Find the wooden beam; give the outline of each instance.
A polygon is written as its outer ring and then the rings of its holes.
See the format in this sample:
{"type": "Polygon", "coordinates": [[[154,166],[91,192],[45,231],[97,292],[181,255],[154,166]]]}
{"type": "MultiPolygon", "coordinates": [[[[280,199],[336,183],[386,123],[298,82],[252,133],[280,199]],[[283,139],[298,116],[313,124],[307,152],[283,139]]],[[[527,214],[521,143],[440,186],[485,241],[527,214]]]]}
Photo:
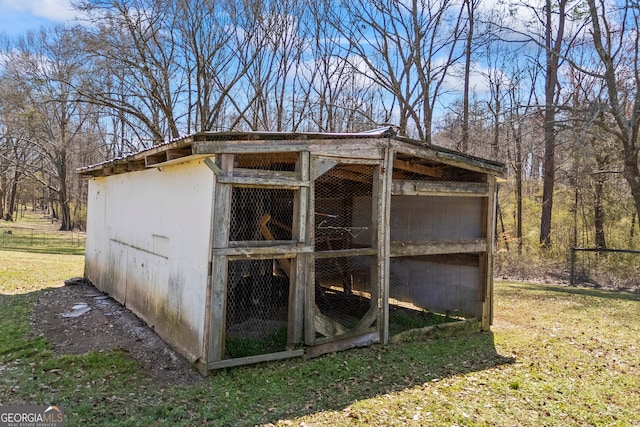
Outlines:
{"type": "Polygon", "coordinates": [[[307,348],[305,351],[305,358],[308,359],[320,356],[321,355],[334,352],[341,351],[351,348],[358,347],[366,347],[371,345],[380,341],[379,333],[377,331],[366,334],[350,337],[307,348]]]}
{"type": "Polygon", "coordinates": [[[174,148],[166,150],[166,156],[167,160],[172,160],[192,155],[192,150],[190,145],[186,147],[174,148]]]}
{"type": "MultiPolygon", "coordinates": [[[[294,260],[291,273],[288,312],[288,346],[297,345],[303,341],[304,321],[304,308],[305,288],[307,281],[308,265],[313,262],[313,248],[312,240],[307,238],[307,221],[309,201],[309,187],[302,187],[294,194],[294,200],[292,228],[292,238],[297,241],[298,246],[307,247],[308,251],[299,253],[294,260]]],[[[306,151],[298,155],[295,168],[299,180],[309,181],[310,175],[310,153],[306,151]]]]}
{"type": "Polygon", "coordinates": [[[418,174],[429,176],[435,178],[442,178],[443,174],[442,168],[427,166],[411,161],[405,161],[396,159],[393,163],[393,167],[401,170],[418,174]]]}
{"type": "Polygon", "coordinates": [[[328,338],[332,338],[339,335],[345,334],[348,331],[341,324],[335,321],[329,317],[320,312],[316,305],[316,311],[314,315],[314,321],[315,331],[328,338]]]}
{"type": "Polygon", "coordinates": [[[271,140],[267,141],[221,141],[193,142],[193,154],[221,154],[225,153],[229,154],[260,153],[284,153],[300,151],[306,151],[308,148],[308,144],[293,140],[271,140]]]}
{"type": "Polygon", "coordinates": [[[212,171],[215,175],[221,175],[222,171],[219,166],[215,163],[215,161],[208,157],[207,156],[204,160],[205,165],[207,165],[212,171]]]}
{"type": "MultiPolygon", "coordinates": [[[[215,255],[213,248],[227,248],[229,240],[229,225],[231,198],[231,186],[226,184],[220,184],[216,182],[214,186],[215,190],[211,229],[212,229],[212,250],[210,254],[211,269],[210,309],[207,314],[209,321],[209,330],[207,351],[208,355],[207,360],[209,367],[213,363],[223,359],[225,342],[226,326],[226,309],[228,262],[226,255],[215,255]]],[[[233,166],[233,155],[221,155],[216,158],[217,165],[224,174],[232,174],[233,166]]]]}
{"type": "Polygon", "coordinates": [[[246,177],[256,179],[280,179],[293,180],[300,181],[298,172],[288,171],[277,171],[273,170],[253,169],[236,168],[234,170],[234,177],[246,177]]]}
{"type": "Polygon", "coordinates": [[[377,255],[378,252],[376,248],[356,248],[354,249],[331,250],[327,251],[315,251],[315,259],[326,259],[342,257],[368,256],[377,255]]]}
{"type": "Polygon", "coordinates": [[[147,167],[151,167],[161,163],[163,163],[167,161],[167,153],[164,151],[161,152],[152,154],[145,156],[145,164],[147,167]]]}
{"type": "Polygon", "coordinates": [[[404,141],[391,139],[391,146],[396,149],[398,153],[414,156],[435,162],[458,167],[468,170],[478,172],[489,173],[498,177],[506,177],[506,166],[502,164],[492,162],[469,156],[442,151],[439,151],[435,148],[410,144],[404,141]]]}
{"type": "Polygon", "coordinates": [[[479,253],[487,251],[487,241],[484,237],[480,239],[452,241],[432,241],[410,242],[391,242],[391,257],[430,255],[466,253],[479,253]]]}
{"type": "Polygon", "coordinates": [[[218,176],[218,183],[229,184],[240,187],[251,188],[267,188],[290,189],[297,189],[301,187],[306,187],[310,186],[310,182],[296,179],[290,179],[282,177],[280,178],[257,178],[242,176],[218,176]]]}
{"type": "Polygon", "coordinates": [[[264,362],[280,360],[288,358],[299,357],[304,356],[304,349],[298,349],[296,350],[292,350],[280,352],[264,354],[255,356],[250,356],[238,358],[223,360],[209,363],[209,369],[220,369],[264,362]]]}
{"type": "Polygon", "coordinates": [[[489,186],[486,182],[482,183],[476,182],[435,181],[398,180],[394,180],[392,184],[392,195],[440,196],[478,197],[487,197],[489,193],[489,186]]]}
{"type": "Polygon", "coordinates": [[[482,309],[483,312],[481,321],[483,330],[488,331],[493,321],[493,269],[494,241],[496,221],[497,197],[497,191],[496,178],[492,176],[488,176],[489,194],[486,205],[486,242],[487,247],[485,257],[481,271],[484,269],[484,273],[481,278],[484,282],[484,299],[482,309]]]}

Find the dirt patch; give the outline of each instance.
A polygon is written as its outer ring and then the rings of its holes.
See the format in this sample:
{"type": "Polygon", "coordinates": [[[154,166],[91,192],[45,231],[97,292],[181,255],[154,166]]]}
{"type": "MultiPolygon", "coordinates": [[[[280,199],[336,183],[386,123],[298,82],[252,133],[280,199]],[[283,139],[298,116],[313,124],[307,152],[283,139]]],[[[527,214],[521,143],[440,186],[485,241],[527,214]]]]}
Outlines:
{"type": "Polygon", "coordinates": [[[129,354],[140,363],[142,373],[151,380],[165,384],[192,384],[199,381],[203,378],[185,359],[178,354],[138,317],[125,307],[93,286],[85,283],[80,283],[44,291],[38,301],[32,321],[34,330],[39,334],[43,334],[57,354],[81,354],[93,351],[121,350],[129,354]]]}

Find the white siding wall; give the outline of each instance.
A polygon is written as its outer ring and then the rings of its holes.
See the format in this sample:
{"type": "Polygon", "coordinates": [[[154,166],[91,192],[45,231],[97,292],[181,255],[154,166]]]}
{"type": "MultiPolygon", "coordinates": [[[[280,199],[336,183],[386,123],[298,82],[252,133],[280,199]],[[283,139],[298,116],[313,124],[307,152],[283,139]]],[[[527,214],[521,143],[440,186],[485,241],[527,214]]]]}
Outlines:
{"type": "Polygon", "coordinates": [[[87,238],[85,274],[98,288],[108,293],[131,309],[148,323],[167,341],[193,362],[204,355],[208,265],[214,176],[201,159],[173,165],[91,179],[89,183],[89,208],[87,222],[87,238]]]}

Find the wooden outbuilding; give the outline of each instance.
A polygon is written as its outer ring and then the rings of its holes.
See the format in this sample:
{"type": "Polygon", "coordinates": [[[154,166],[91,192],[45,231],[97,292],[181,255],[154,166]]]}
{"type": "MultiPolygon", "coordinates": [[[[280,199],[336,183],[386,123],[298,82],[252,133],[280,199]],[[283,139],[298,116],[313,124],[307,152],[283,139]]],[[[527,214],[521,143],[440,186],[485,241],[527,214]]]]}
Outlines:
{"type": "Polygon", "coordinates": [[[504,165],[397,136],[392,127],[360,133],[199,132],[138,153],[79,169],[89,180],[85,277],[133,311],[201,371],[217,368],[304,355],[308,357],[378,342],[387,343],[394,335],[442,321],[472,319],[486,331],[492,322],[492,253],[494,245],[496,179],[505,175],[504,165]]]}

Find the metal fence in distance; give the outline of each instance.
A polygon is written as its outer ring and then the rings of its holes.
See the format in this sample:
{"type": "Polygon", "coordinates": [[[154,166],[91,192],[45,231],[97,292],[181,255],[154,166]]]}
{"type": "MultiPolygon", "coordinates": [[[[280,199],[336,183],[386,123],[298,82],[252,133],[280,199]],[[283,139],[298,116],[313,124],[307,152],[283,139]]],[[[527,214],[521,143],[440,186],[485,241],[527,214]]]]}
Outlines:
{"type": "Polygon", "coordinates": [[[4,226],[0,228],[0,249],[11,250],[34,250],[46,252],[54,252],[58,251],[67,252],[70,250],[74,252],[83,250],[86,242],[86,234],[83,232],[75,231],[63,232],[38,228],[4,226]]]}
{"type": "Polygon", "coordinates": [[[584,284],[592,286],[619,289],[640,289],[640,250],[624,249],[592,248],[578,248],[572,247],[570,255],[570,285],[584,284]]]}

